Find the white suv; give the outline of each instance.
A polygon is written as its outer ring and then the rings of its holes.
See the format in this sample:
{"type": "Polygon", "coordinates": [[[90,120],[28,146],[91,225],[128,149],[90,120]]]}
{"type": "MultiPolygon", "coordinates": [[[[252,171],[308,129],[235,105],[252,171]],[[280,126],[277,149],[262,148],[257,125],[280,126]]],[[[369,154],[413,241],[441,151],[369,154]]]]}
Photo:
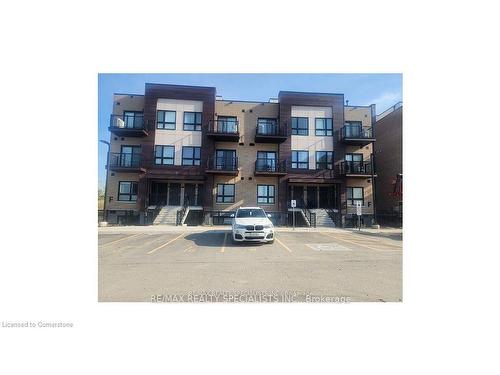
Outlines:
{"type": "Polygon", "coordinates": [[[248,241],[255,242],[272,243],[274,240],[274,227],[270,219],[271,215],[265,213],[263,209],[259,207],[240,207],[233,216],[232,227],[232,233],[233,241],[238,242],[248,241]]]}

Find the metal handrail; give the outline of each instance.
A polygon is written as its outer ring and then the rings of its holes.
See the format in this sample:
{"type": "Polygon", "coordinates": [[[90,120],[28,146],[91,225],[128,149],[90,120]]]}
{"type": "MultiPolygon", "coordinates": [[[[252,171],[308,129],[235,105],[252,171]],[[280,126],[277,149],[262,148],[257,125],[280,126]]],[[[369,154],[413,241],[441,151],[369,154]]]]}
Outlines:
{"type": "Polygon", "coordinates": [[[270,136],[285,135],[282,128],[279,125],[276,121],[272,121],[262,122],[263,121],[257,123],[256,131],[256,135],[266,136],[270,136]]]}
{"type": "Polygon", "coordinates": [[[176,224],[177,226],[182,224],[182,219],[184,216],[186,211],[189,206],[189,199],[190,198],[186,197],[185,198],[183,205],[181,209],[177,210],[176,215],[176,224]]]}
{"type": "Polygon", "coordinates": [[[219,170],[236,171],[238,168],[238,158],[236,157],[210,157],[207,161],[207,169],[214,170],[219,170]]]}
{"type": "Polygon", "coordinates": [[[209,123],[209,132],[213,133],[224,134],[238,134],[239,132],[239,121],[237,120],[220,119],[216,120],[210,120],[209,123]]]}
{"type": "Polygon", "coordinates": [[[133,115],[110,115],[110,128],[127,129],[144,129],[144,115],[140,113],[137,113],[133,115]]]}
{"type": "Polygon", "coordinates": [[[281,161],[274,159],[261,158],[257,158],[255,162],[255,171],[260,172],[286,172],[286,160],[281,160],[281,161]]]}
{"type": "Polygon", "coordinates": [[[368,175],[372,173],[372,165],[371,161],[344,161],[340,163],[341,173],[344,174],[366,174],[368,175]]]}
{"type": "Polygon", "coordinates": [[[141,166],[141,162],[142,156],[141,154],[123,153],[109,153],[109,165],[112,167],[136,168],[141,166]]]}
{"type": "Polygon", "coordinates": [[[358,138],[356,139],[372,138],[373,134],[372,127],[364,127],[356,125],[347,125],[349,124],[345,125],[341,128],[341,137],[344,138],[358,138]]]}

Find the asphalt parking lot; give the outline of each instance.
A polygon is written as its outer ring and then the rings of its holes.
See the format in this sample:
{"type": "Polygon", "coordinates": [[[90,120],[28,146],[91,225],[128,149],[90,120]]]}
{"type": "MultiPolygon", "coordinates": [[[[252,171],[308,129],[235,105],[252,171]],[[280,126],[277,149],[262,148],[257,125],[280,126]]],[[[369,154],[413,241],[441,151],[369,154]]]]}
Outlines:
{"type": "Polygon", "coordinates": [[[393,302],[402,300],[402,240],[397,236],[378,236],[337,229],[321,231],[279,231],[273,244],[233,244],[229,229],[186,229],[169,231],[149,230],[138,227],[133,231],[123,231],[104,228],[99,230],[98,244],[99,278],[99,301],[129,302],[136,301],[154,302],[176,301],[196,302],[200,301],[251,302],[258,300],[259,293],[265,293],[263,301],[273,301],[266,295],[274,293],[274,300],[317,302],[344,301],[374,301],[393,302]],[[247,296],[232,300],[232,295],[247,296]]]}

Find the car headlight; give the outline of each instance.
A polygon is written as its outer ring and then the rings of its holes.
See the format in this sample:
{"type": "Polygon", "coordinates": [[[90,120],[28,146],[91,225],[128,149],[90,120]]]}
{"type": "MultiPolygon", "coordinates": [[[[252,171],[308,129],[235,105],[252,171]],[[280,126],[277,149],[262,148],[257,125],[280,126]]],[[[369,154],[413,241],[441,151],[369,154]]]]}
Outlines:
{"type": "Polygon", "coordinates": [[[247,227],[244,225],[235,224],[234,227],[234,229],[244,229],[247,227]]]}
{"type": "Polygon", "coordinates": [[[263,225],[263,228],[270,229],[268,228],[273,228],[273,224],[265,224],[267,225],[263,225]]]}

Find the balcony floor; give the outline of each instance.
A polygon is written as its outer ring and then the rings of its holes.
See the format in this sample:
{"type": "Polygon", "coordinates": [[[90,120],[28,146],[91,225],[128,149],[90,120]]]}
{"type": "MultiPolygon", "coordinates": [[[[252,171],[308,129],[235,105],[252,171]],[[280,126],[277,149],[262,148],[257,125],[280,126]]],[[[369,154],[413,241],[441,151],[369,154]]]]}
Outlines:
{"type": "Polygon", "coordinates": [[[148,133],[145,129],[141,128],[142,129],[136,128],[126,128],[112,127],[108,127],[108,130],[113,134],[117,136],[124,137],[144,137],[148,135],[148,133]]]}
{"type": "Polygon", "coordinates": [[[240,137],[239,133],[219,133],[207,132],[207,137],[216,141],[237,142],[239,141],[240,137]]]}

